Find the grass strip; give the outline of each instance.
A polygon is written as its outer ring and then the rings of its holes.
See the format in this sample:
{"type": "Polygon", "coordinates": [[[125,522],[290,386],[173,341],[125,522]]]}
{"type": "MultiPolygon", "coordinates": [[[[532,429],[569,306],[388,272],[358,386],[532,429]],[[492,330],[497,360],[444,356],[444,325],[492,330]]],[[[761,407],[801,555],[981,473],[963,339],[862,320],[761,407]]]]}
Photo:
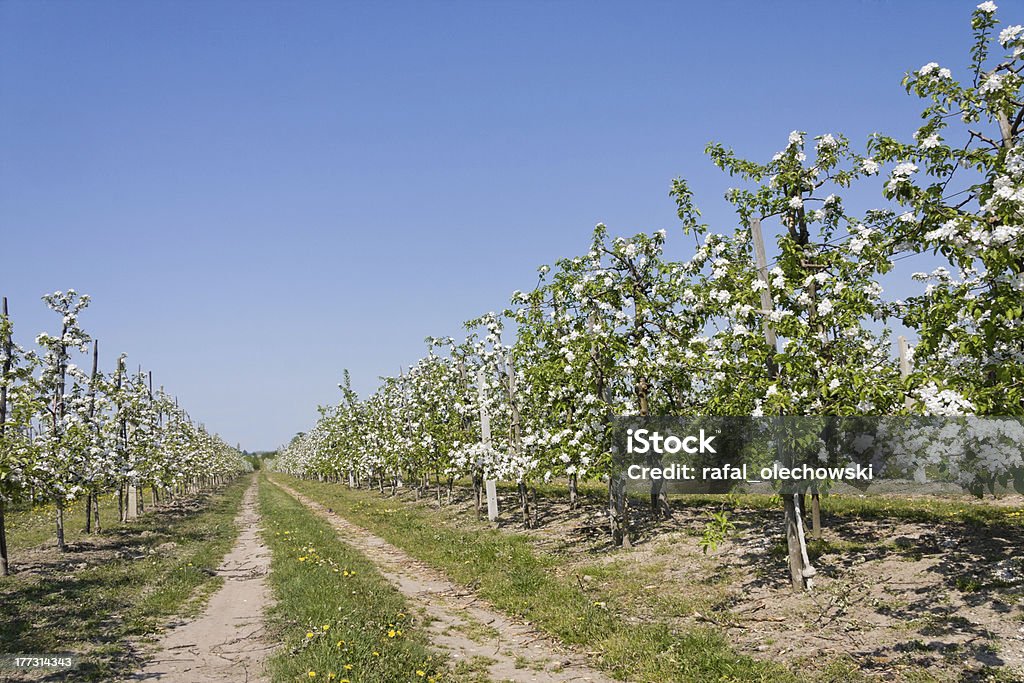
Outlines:
{"type": "MultiPolygon", "coordinates": [[[[8,508],[4,517],[12,563],[18,565],[20,551],[45,544],[56,545],[55,506],[50,502],[44,502],[32,507],[24,503],[22,507],[8,508]]],[[[83,497],[67,505],[64,512],[65,532],[65,541],[70,544],[92,537],[84,532],[85,518],[85,502],[83,497]]],[[[106,493],[99,497],[102,528],[112,531],[125,525],[119,519],[117,499],[117,493],[106,493]]],[[[146,511],[150,510],[147,497],[146,511]]]]}
{"type": "MultiPolygon", "coordinates": [[[[979,526],[1024,526],[1024,509],[999,503],[996,497],[976,498],[965,493],[961,495],[949,494],[912,495],[882,494],[865,496],[829,493],[821,496],[822,513],[848,518],[901,520],[920,523],[941,522],[963,523],[979,526]]],[[[734,493],[730,494],[669,494],[673,508],[724,509],[738,511],[746,509],[783,511],[781,499],[776,495],[753,493],[734,493]]],[[[607,506],[607,485],[593,481],[579,483],[578,494],[590,504],[607,506]]],[[[553,480],[547,483],[539,482],[533,485],[539,498],[568,501],[568,487],[564,482],[553,480]]],[[[511,510],[518,504],[518,491],[515,483],[497,482],[498,493],[511,497],[511,510]]],[[[647,506],[648,496],[630,494],[631,507],[647,506]]],[[[455,484],[467,491],[472,485],[469,479],[460,479],[455,484]]]]}
{"type": "Polygon", "coordinates": [[[234,521],[250,477],[235,480],[219,493],[146,514],[131,524],[107,530],[64,555],[52,549],[29,571],[0,578],[0,642],[5,653],[36,654],[70,652],[80,655],[77,667],[57,675],[69,681],[109,681],[138,667],[142,660],[126,646],[126,641],[155,633],[166,619],[187,607],[194,613],[200,605],[189,600],[208,595],[223,582],[214,572],[238,535],[234,521]]]}
{"type": "Polygon", "coordinates": [[[612,601],[593,602],[578,586],[555,575],[556,558],[532,552],[527,536],[484,528],[451,528],[422,507],[397,504],[365,491],[352,491],[342,485],[300,480],[279,473],[271,476],[325,505],[342,512],[345,517],[380,536],[419,559],[440,569],[456,582],[467,585],[498,608],[529,621],[565,643],[600,653],[598,663],[617,678],[646,681],[747,681],[782,682],[798,680],[788,669],[774,663],[759,661],[732,651],[719,629],[701,627],[681,633],[662,623],[625,620],[612,601]]]}
{"type": "Polygon", "coordinates": [[[449,680],[445,661],[428,648],[428,637],[424,634],[422,620],[413,615],[404,598],[361,553],[340,542],[334,529],[280,489],[264,481],[260,491],[260,508],[264,523],[264,538],[273,555],[269,580],[277,602],[267,613],[271,632],[282,645],[268,663],[274,681],[316,680],[393,683],[449,680]]]}

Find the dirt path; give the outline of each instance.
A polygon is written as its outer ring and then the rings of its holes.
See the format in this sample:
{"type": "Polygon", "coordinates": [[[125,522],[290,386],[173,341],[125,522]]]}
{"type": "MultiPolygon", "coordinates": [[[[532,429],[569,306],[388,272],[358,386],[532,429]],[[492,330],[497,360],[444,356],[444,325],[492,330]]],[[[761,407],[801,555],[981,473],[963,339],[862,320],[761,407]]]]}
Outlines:
{"type": "Polygon", "coordinates": [[[217,573],[225,579],[223,586],[211,598],[202,616],[176,626],[160,639],[155,657],[143,670],[127,679],[131,681],[159,681],[163,683],[261,683],[269,680],[263,669],[263,660],[273,645],[263,640],[263,612],[272,597],[264,579],[270,564],[270,552],[259,539],[259,515],[256,509],[258,478],[254,476],[252,484],[246,492],[236,522],[242,529],[233,549],[224,559],[217,573]]]}
{"type": "Polygon", "coordinates": [[[378,568],[413,604],[426,612],[430,622],[426,628],[432,642],[449,653],[454,663],[462,661],[485,665],[490,678],[495,681],[533,682],[537,681],[554,682],[586,681],[608,683],[613,680],[588,666],[582,656],[564,651],[544,635],[533,629],[493,610],[482,603],[473,593],[455,585],[431,567],[414,559],[403,551],[283,484],[272,482],[330,523],[339,531],[342,540],[367,556],[378,568]]]}

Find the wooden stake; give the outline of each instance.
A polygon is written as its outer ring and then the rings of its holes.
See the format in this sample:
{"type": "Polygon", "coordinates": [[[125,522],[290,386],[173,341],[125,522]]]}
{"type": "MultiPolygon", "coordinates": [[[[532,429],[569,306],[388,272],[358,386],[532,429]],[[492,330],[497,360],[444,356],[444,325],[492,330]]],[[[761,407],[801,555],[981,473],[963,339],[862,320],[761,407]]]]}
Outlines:
{"type": "MultiPolygon", "coordinates": [[[[9,572],[8,549],[7,550],[3,492],[0,492],[0,575],[7,576],[9,572]]],[[[12,361],[11,357],[12,347],[11,331],[8,326],[2,341],[4,358],[0,377],[6,379],[10,373],[12,361]]],[[[4,440],[6,429],[8,390],[6,381],[0,388],[0,443],[4,440]]],[[[2,298],[2,315],[4,320],[9,322],[8,305],[7,297],[2,298]]]]}
{"type": "MultiPolygon", "coordinates": [[[[480,412],[481,426],[481,434],[482,442],[488,450],[491,448],[491,431],[489,417],[484,403],[485,393],[485,376],[482,368],[478,375],[478,388],[481,406],[480,412]]],[[[498,522],[498,503],[496,489],[496,481],[493,479],[486,479],[485,486],[489,521],[494,522],[498,522]]]]}
{"type": "MultiPolygon", "coordinates": [[[[897,339],[898,344],[899,362],[900,373],[902,378],[907,378],[911,373],[911,365],[909,357],[909,348],[905,336],[901,335],[897,339]]],[[[905,397],[905,407],[909,409],[912,408],[914,401],[909,395],[905,397]]]]}
{"type": "MultiPolygon", "coordinates": [[[[768,276],[767,259],[761,228],[760,219],[753,219],[750,224],[751,233],[759,278],[765,285],[760,291],[761,304],[766,316],[770,312],[774,310],[773,302],[770,291],[770,281],[768,276]]],[[[766,342],[770,348],[777,351],[777,339],[774,330],[771,326],[770,321],[766,318],[764,322],[764,334],[766,342]]],[[[772,365],[774,368],[774,360],[771,360],[772,365]]]]}
{"type": "MultiPolygon", "coordinates": [[[[94,340],[92,370],[90,378],[89,394],[90,404],[88,416],[90,423],[90,428],[95,414],[95,408],[96,388],[98,377],[98,340],[94,340]]],[[[94,502],[96,506],[96,519],[97,533],[99,530],[99,521],[98,498],[95,494],[95,483],[88,488],[86,495],[86,501],[85,512],[86,522],[85,529],[86,533],[92,533],[93,527],[92,523],[93,509],[94,502]]]]}
{"type": "MultiPolygon", "coordinates": [[[[792,586],[796,592],[811,588],[811,579],[817,572],[808,560],[800,511],[795,494],[783,494],[785,526],[792,586]]],[[[761,290],[761,301],[766,317],[774,308],[768,276],[767,257],[759,219],[752,219],[749,225],[754,248],[756,264],[759,276],[765,285],[761,290]]],[[[764,334],[766,342],[773,351],[777,351],[777,337],[767,318],[764,323],[764,334]]],[[[778,368],[773,358],[768,364],[769,375],[773,378],[778,378],[778,368]]]]}
{"type": "MultiPolygon", "coordinates": [[[[909,348],[905,336],[900,335],[897,339],[899,358],[899,365],[901,377],[905,379],[911,374],[912,369],[909,354],[909,348]]],[[[922,466],[916,470],[915,477],[916,481],[923,483],[927,481],[927,474],[925,468],[922,466]]],[[[909,412],[914,406],[914,401],[908,394],[905,398],[904,405],[909,412]]]]}

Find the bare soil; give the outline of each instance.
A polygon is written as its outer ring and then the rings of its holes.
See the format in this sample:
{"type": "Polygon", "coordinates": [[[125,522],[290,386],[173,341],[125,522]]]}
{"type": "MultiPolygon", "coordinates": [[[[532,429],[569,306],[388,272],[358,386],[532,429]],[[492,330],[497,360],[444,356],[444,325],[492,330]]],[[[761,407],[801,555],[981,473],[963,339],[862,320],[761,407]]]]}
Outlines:
{"type": "MultiPolygon", "coordinates": [[[[530,535],[537,547],[561,557],[560,570],[596,596],[610,596],[635,621],[667,621],[681,628],[712,624],[723,630],[734,649],[757,658],[785,662],[795,670],[830,680],[829,671],[850,671],[868,679],[921,680],[922,671],[937,681],[988,681],[996,670],[1000,681],[1024,681],[1024,534],[1021,527],[825,516],[822,541],[810,541],[812,561],[818,572],[811,593],[795,594],[789,584],[781,510],[741,509],[730,511],[738,529],[714,551],[705,555],[699,545],[710,508],[676,506],[671,520],[655,520],[646,508],[633,510],[634,548],[625,551],[610,549],[604,508],[588,498],[579,509],[570,510],[566,501],[541,499],[539,528],[526,531],[517,522],[505,521],[502,527],[530,535]]],[[[472,524],[475,514],[465,494],[447,511],[454,522],[472,524]]],[[[1000,502],[1021,509],[1021,498],[1017,496],[1000,502]]]]}
{"type": "Polygon", "coordinates": [[[374,562],[383,575],[398,588],[415,607],[421,609],[428,618],[427,632],[433,644],[447,652],[455,663],[464,661],[486,669],[487,674],[492,680],[523,682],[550,682],[586,681],[610,683],[611,679],[588,666],[581,655],[567,651],[536,630],[492,609],[472,593],[458,587],[432,568],[414,559],[394,546],[288,487],[274,483],[326,520],[339,532],[340,538],[374,562]]]}
{"type": "Polygon", "coordinates": [[[152,658],[144,669],[125,680],[136,681],[159,681],[163,683],[262,683],[268,680],[263,665],[268,653],[275,645],[264,638],[264,612],[272,597],[265,579],[270,567],[270,552],[259,538],[259,517],[256,507],[258,478],[254,478],[243,499],[241,511],[235,523],[242,527],[234,547],[221,564],[217,574],[224,579],[223,586],[212,596],[203,614],[196,619],[175,623],[157,644],[152,658]]]}

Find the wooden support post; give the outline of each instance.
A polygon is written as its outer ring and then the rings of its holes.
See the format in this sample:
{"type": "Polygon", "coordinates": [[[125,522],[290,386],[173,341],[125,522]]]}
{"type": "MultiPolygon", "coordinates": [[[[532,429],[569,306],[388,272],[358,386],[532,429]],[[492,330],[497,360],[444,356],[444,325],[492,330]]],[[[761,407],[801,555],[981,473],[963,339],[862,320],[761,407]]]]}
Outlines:
{"type": "MultiPolygon", "coordinates": [[[[5,322],[5,333],[2,341],[3,349],[3,359],[0,377],[6,380],[11,371],[12,360],[11,356],[13,345],[9,324],[8,303],[7,297],[2,298],[2,315],[5,322]]],[[[0,490],[0,575],[6,576],[10,573],[6,535],[4,501],[4,493],[0,490]]],[[[0,442],[4,439],[6,427],[8,396],[7,381],[0,383],[0,442]]]]}
{"type": "MultiPolygon", "coordinates": [[[[483,445],[489,450],[491,447],[491,431],[489,417],[484,403],[485,391],[485,378],[483,370],[481,369],[478,376],[478,387],[481,406],[480,414],[481,424],[481,437],[483,445]]],[[[498,503],[496,489],[496,481],[493,479],[486,479],[485,486],[489,522],[498,522],[498,503]]]]}
{"type": "MultiPolygon", "coordinates": [[[[93,533],[93,506],[95,502],[96,526],[96,532],[99,533],[99,511],[98,507],[99,501],[96,492],[96,483],[91,481],[86,493],[85,518],[85,533],[93,533]]],[[[88,427],[92,428],[95,415],[96,392],[98,381],[98,340],[94,340],[93,350],[92,369],[90,378],[89,393],[90,403],[88,416],[90,423],[88,427]]],[[[99,433],[99,426],[96,424],[96,432],[99,433]]]]}
{"type": "MultiPolygon", "coordinates": [[[[767,265],[767,257],[761,229],[760,219],[753,219],[749,225],[751,232],[759,278],[764,284],[760,291],[761,304],[765,316],[774,309],[773,301],[771,296],[767,265]]],[[[777,350],[777,339],[774,330],[766,316],[763,327],[764,336],[767,344],[773,350],[777,350]]],[[[771,360],[772,374],[776,374],[774,370],[774,360],[771,360]]]]}
{"type": "Polygon", "coordinates": [[[132,520],[138,518],[138,491],[134,483],[128,483],[127,491],[126,520],[132,520]]]}
{"type": "Polygon", "coordinates": [[[822,540],[821,514],[820,501],[820,495],[815,484],[811,499],[812,513],[812,538],[822,540]]]}
{"type": "MultiPolygon", "coordinates": [[[[905,379],[911,374],[911,365],[909,357],[909,348],[905,336],[901,335],[897,338],[899,358],[899,365],[901,377],[905,379]]],[[[910,409],[913,405],[913,400],[909,395],[905,397],[905,408],[910,409]]]]}
{"type": "MultiPolygon", "coordinates": [[[[911,374],[912,368],[910,360],[909,347],[905,336],[900,335],[897,339],[899,358],[899,365],[901,377],[905,379],[911,374]]],[[[916,482],[923,483],[927,483],[927,473],[924,467],[920,466],[916,471],[914,477],[916,482]]],[[[903,402],[908,412],[914,407],[914,401],[908,394],[903,402]]]]}
{"type": "MultiPolygon", "coordinates": [[[[795,591],[809,590],[812,586],[812,578],[816,573],[816,569],[810,563],[806,549],[801,511],[795,494],[783,494],[784,518],[792,585],[795,591]]],[[[764,284],[760,295],[765,317],[774,309],[770,291],[770,281],[768,277],[767,257],[762,234],[760,220],[755,218],[749,224],[753,244],[758,275],[764,284]]],[[[777,339],[769,319],[764,320],[764,334],[766,342],[773,351],[777,350],[777,339]]],[[[774,378],[778,378],[778,369],[773,357],[768,364],[769,375],[774,378]]]]}

